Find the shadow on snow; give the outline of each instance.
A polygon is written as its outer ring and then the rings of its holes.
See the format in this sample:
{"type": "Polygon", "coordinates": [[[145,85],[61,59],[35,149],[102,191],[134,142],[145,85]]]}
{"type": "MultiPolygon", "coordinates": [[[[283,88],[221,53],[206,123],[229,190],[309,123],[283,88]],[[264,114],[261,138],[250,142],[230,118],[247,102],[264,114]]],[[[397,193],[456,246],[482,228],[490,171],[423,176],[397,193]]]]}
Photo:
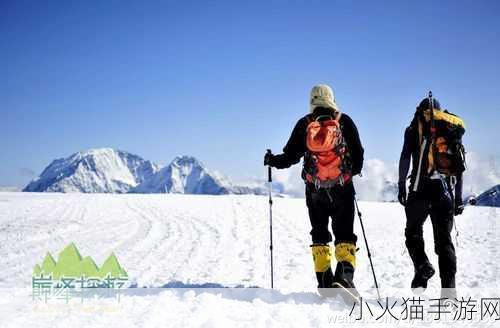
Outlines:
{"type": "Polygon", "coordinates": [[[177,294],[182,295],[189,293],[194,293],[195,297],[201,294],[212,294],[227,299],[248,302],[262,302],[270,304],[282,303],[299,304],[334,304],[339,307],[350,309],[351,307],[345,305],[340,299],[326,299],[313,292],[298,292],[284,293],[276,289],[268,289],[255,286],[245,286],[241,285],[231,286],[225,286],[218,283],[202,283],[196,284],[186,283],[179,281],[172,281],[158,287],[152,286],[145,287],[140,287],[136,284],[131,285],[129,289],[123,294],[130,295],[156,295],[168,290],[177,294]]]}

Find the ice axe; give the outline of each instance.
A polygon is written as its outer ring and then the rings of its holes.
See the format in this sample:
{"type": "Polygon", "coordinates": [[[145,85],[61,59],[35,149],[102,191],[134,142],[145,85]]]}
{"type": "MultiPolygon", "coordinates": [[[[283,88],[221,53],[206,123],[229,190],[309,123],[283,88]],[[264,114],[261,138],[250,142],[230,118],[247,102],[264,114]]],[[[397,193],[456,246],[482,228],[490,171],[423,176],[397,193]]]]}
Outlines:
{"type": "MultiPolygon", "coordinates": [[[[274,286],[273,265],[273,245],[272,224],[272,206],[273,202],[272,197],[272,170],[270,165],[268,165],[268,179],[269,201],[269,220],[270,226],[269,224],[270,232],[270,258],[271,280],[271,287],[273,290],[274,286]]],[[[271,150],[267,148],[267,154],[272,154],[271,150]]]]}

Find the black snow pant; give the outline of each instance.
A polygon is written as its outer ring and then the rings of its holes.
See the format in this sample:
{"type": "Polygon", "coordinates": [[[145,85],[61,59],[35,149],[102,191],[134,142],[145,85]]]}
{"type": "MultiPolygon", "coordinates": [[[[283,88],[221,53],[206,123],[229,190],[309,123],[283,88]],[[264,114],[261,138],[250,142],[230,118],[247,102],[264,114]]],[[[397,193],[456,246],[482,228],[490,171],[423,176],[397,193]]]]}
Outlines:
{"type": "MultiPolygon", "coordinates": [[[[428,215],[430,215],[433,231],[435,252],[438,256],[439,269],[442,287],[447,288],[455,288],[456,260],[455,249],[452,242],[451,233],[454,218],[453,213],[453,202],[450,185],[438,179],[434,180],[426,178],[420,181],[421,185],[418,192],[410,191],[405,209],[407,219],[405,231],[406,245],[416,270],[423,265],[430,264],[427,256],[425,252],[423,234],[423,225],[428,215]]],[[[409,186],[411,191],[413,186],[409,186]]]]}
{"type": "Polygon", "coordinates": [[[310,183],[306,183],[306,202],[308,209],[312,229],[310,233],[311,235],[313,244],[326,244],[332,241],[332,236],[328,229],[330,220],[332,218],[331,224],[333,233],[335,237],[335,245],[342,242],[351,242],[355,244],[357,240],[357,236],[353,233],[354,215],[354,197],[355,193],[352,181],[344,186],[338,185],[329,189],[322,189],[318,190],[310,183]]]}

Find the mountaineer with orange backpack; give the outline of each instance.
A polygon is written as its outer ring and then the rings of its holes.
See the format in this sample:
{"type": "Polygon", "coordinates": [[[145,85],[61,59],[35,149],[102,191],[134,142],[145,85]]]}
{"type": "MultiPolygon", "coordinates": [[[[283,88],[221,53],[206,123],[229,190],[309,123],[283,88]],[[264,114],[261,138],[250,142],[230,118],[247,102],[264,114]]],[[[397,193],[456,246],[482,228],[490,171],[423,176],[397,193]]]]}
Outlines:
{"type": "Polygon", "coordinates": [[[311,233],[312,243],[311,247],[319,291],[323,295],[331,295],[326,288],[339,284],[359,297],[353,282],[353,277],[356,264],[356,245],[357,237],[353,231],[355,208],[355,194],[352,177],[360,173],[363,165],[363,149],[356,126],[347,114],[341,113],[335,101],[332,89],[326,85],[317,85],[311,90],[310,113],[299,120],[295,126],[282,154],[274,155],[270,152],[265,155],[264,164],[281,170],[297,163],[304,157],[302,176],[306,185],[306,202],[312,227],[311,233]],[[335,256],[337,263],[334,274],[331,267],[332,252],[328,243],[332,241],[332,236],[328,230],[330,216],[332,220],[332,230],[335,236],[335,256]]]}

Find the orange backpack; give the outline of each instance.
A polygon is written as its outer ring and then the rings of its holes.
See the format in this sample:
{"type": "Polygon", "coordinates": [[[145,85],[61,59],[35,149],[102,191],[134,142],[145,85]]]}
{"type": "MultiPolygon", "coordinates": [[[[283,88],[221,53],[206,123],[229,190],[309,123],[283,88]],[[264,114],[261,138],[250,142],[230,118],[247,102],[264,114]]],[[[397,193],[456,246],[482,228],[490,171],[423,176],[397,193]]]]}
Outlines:
{"type": "Polygon", "coordinates": [[[329,188],[338,184],[342,185],[349,181],[351,177],[350,171],[345,168],[344,161],[347,151],[346,144],[343,137],[339,122],[342,113],[339,112],[335,119],[330,116],[320,116],[315,120],[311,120],[307,127],[306,142],[308,153],[304,169],[305,176],[304,177],[306,181],[312,183],[318,188],[329,188]]]}

